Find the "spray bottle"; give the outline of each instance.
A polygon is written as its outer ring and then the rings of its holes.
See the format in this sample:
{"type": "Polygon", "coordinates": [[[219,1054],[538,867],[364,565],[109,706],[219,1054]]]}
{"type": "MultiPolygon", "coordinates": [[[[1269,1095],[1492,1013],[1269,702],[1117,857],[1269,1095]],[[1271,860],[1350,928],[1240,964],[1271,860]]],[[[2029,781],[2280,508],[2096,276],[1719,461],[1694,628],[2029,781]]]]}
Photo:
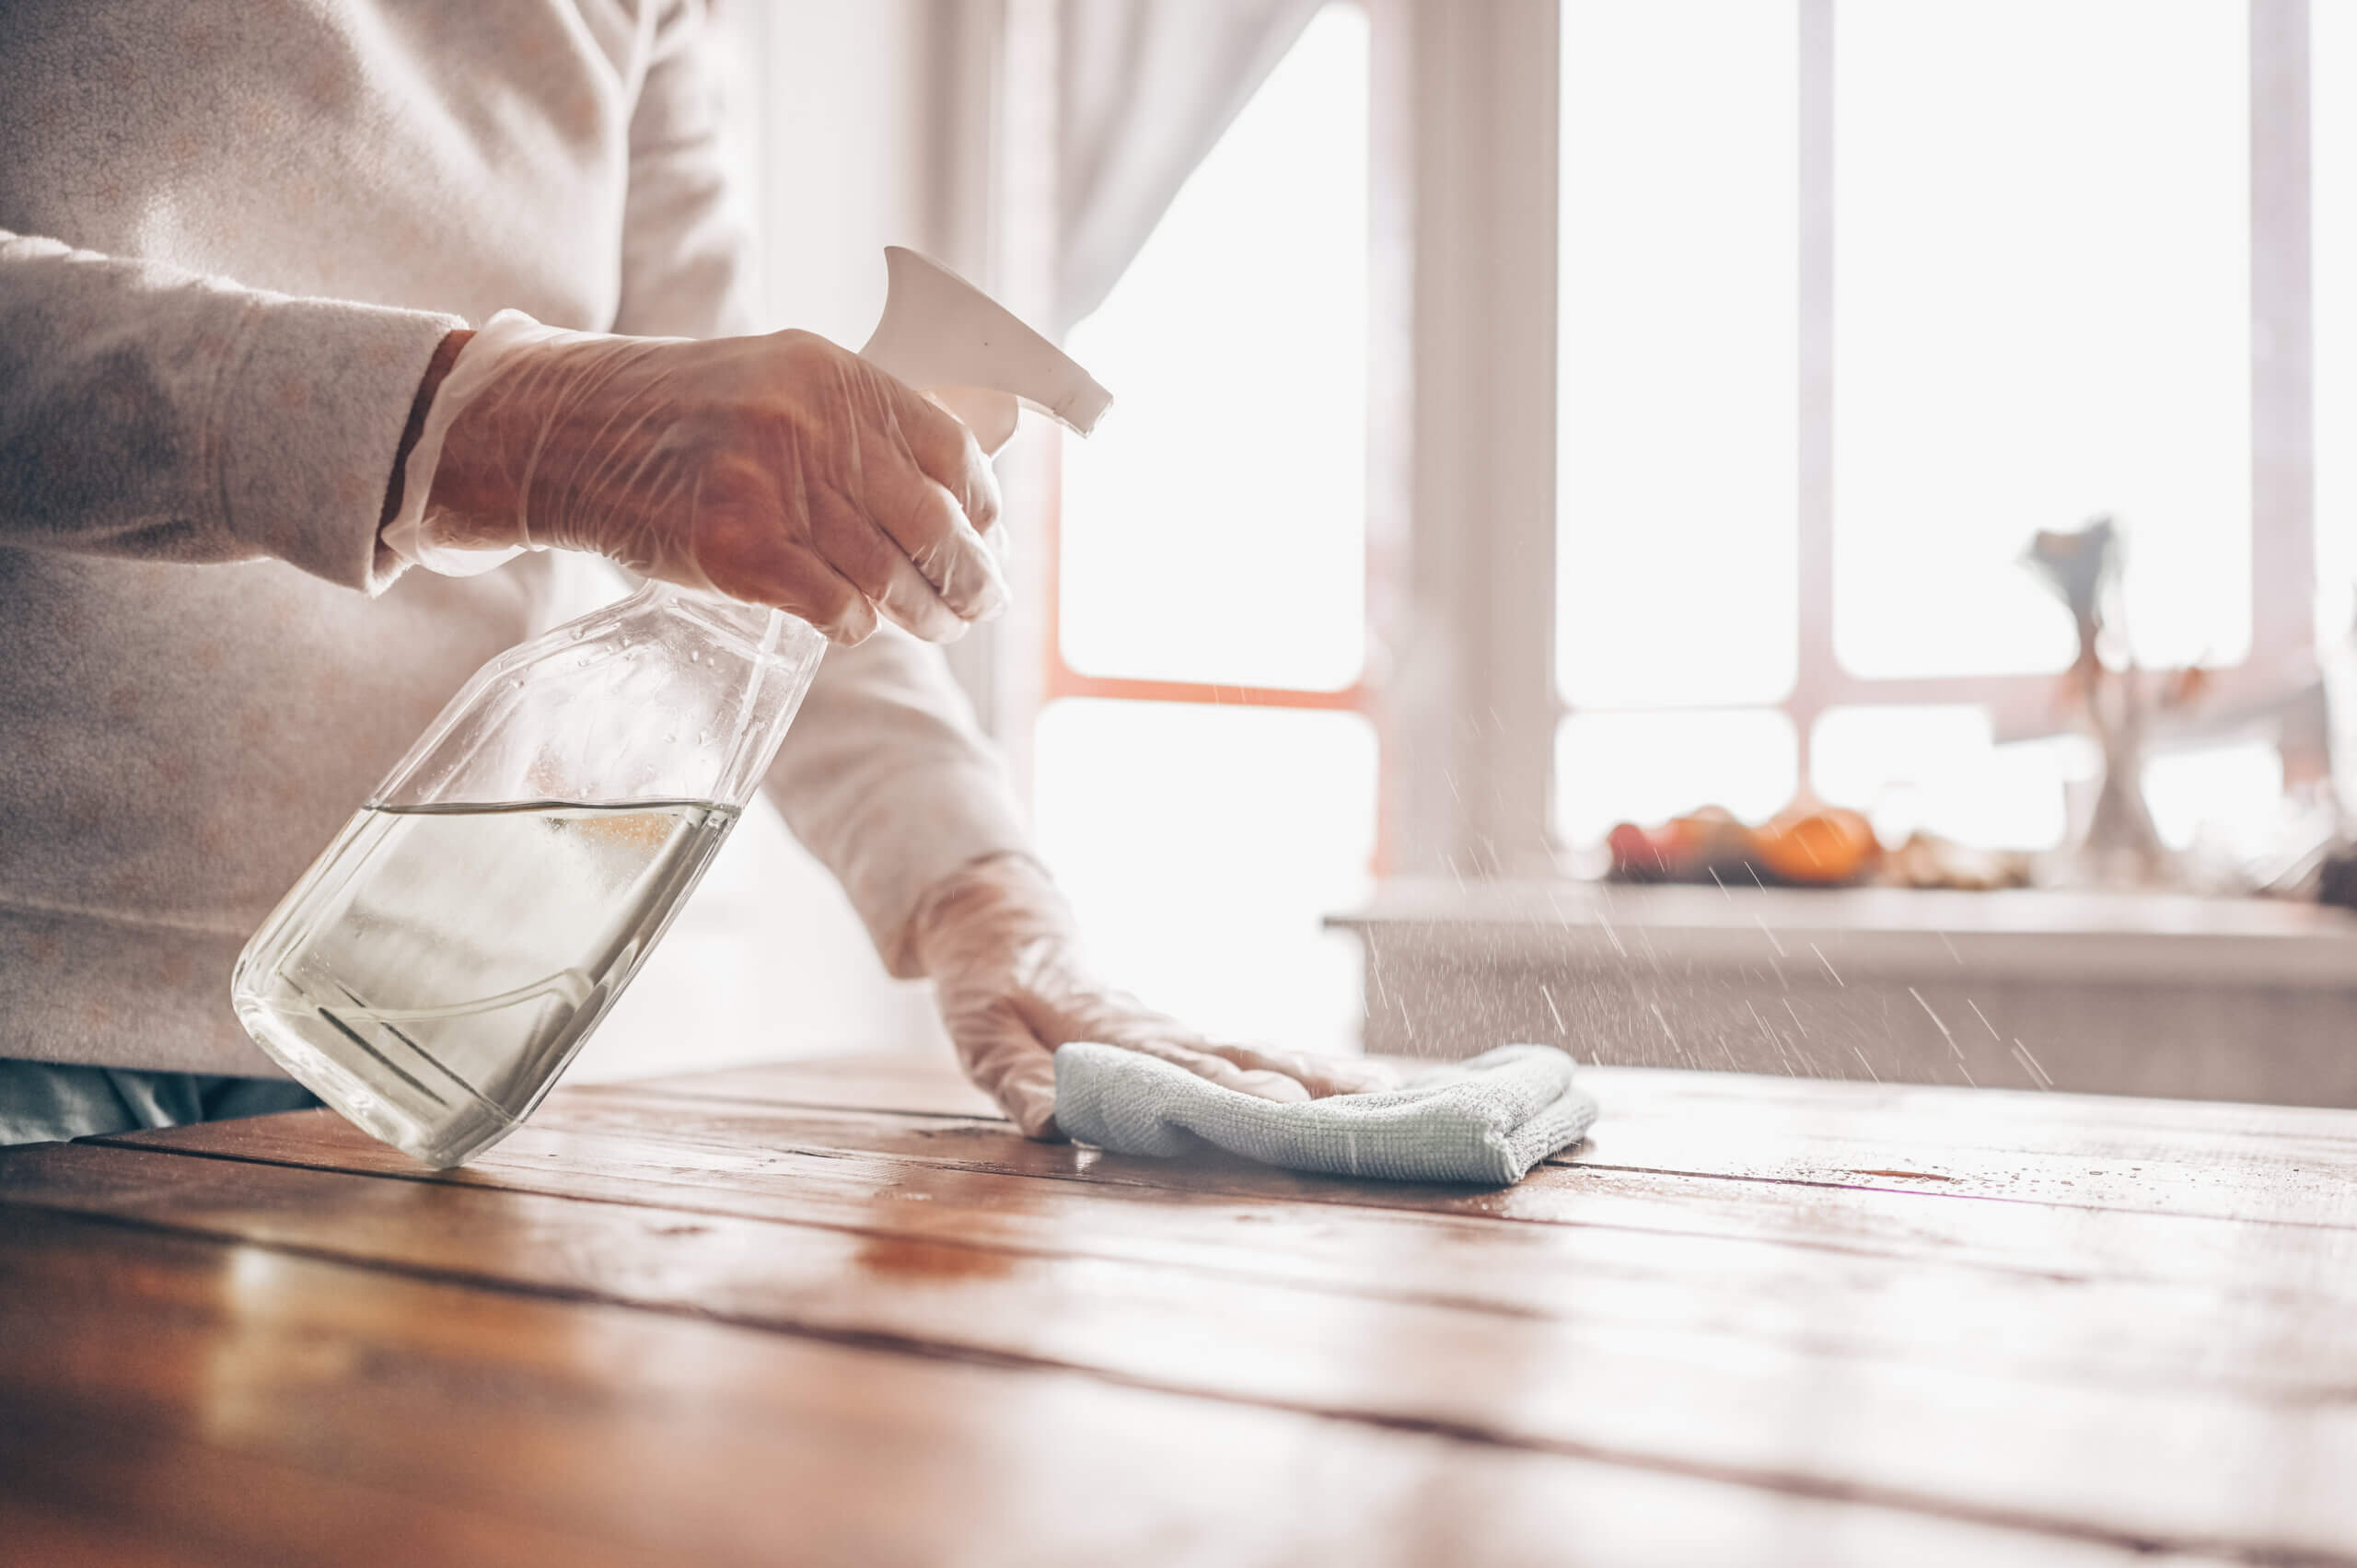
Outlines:
{"type": "MultiPolygon", "coordinates": [[[[233,1005],[248,1032],[296,1078],[369,1133],[437,1167],[462,1164],[514,1130],[542,1098],[637,971],[719,850],[770,764],[822,657],[825,640],[808,624],[779,611],[652,583],[619,603],[568,622],[490,661],[464,686],[249,941],[232,974],[233,1005]]],[[[1110,400],[1078,366],[963,279],[912,251],[889,248],[885,313],[862,356],[911,386],[933,392],[993,452],[1012,434],[1023,401],[1086,435],[1110,400]]]]}

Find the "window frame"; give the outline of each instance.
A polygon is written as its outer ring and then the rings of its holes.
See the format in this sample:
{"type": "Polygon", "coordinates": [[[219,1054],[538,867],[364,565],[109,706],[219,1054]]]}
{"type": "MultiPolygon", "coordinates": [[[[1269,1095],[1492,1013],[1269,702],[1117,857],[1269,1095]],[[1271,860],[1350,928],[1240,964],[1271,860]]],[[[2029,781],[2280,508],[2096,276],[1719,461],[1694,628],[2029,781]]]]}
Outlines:
{"type": "MultiPolygon", "coordinates": [[[[1411,120],[1416,187],[1443,200],[1414,230],[1422,324],[1456,319],[1474,308],[1459,292],[1486,286],[1488,313],[1526,321],[1528,349],[1545,354],[1545,376],[1513,359],[1484,372],[1482,339],[1469,332],[1453,347],[1420,331],[1418,371],[1451,386],[1487,382],[1493,405],[1525,410],[1515,434],[1489,438],[1429,408],[1414,422],[1417,459],[1454,480],[1468,460],[1485,465],[1505,492],[1547,494],[1543,521],[1524,505],[1469,518],[1420,485],[1415,517],[1524,573],[1523,584],[1453,585],[1455,611],[1488,676],[1457,683],[1453,704],[1519,726],[1532,745],[1457,745],[1452,787],[1503,803],[1512,820],[1432,826],[1441,868],[1509,874],[1550,869],[1562,856],[1552,832],[1552,744],[1559,724],[1571,714],[1662,710],[1568,703],[1553,686],[1553,249],[1541,283],[1533,278],[1540,245],[1515,203],[1539,203],[1553,225],[1560,8],[1552,0],[1511,0],[1459,10],[1440,0],[1377,0],[1412,64],[1413,82],[1377,107],[1411,120]],[[1546,178],[1500,180],[1477,166],[1484,119],[1490,140],[1546,178]],[[1483,276],[1467,250],[1512,257],[1483,276]],[[1530,691],[1532,669],[1544,672],[1544,695],[1530,691]]],[[[2287,786],[2322,780],[2327,765],[2317,715],[2292,700],[2314,682],[2315,541],[2309,0],[2245,0],[2251,47],[2251,649],[2237,665],[2212,668],[2203,706],[2184,726],[2200,734],[2273,713],[2287,786]]],[[[1794,0],[1799,40],[1799,289],[1796,670],[1793,690],[1778,703],[1729,705],[1783,713],[1792,722],[1804,788],[1811,777],[1815,722],[1832,707],[1967,704],[1986,708],[2000,741],[2059,734],[2052,673],[1874,679],[1844,669],[1834,650],[1834,191],[1835,0],[1794,0]]],[[[1403,727],[1428,741],[1437,715],[1428,712],[1403,727]]],[[[1493,331],[1486,352],[1512,353],[1493,331]]]]}
{"type": "MultiPolygon", "coordinates": [[[[2312,475],[2313,325],[2308,239],[2309,208],[2307,0],[2246,0],[2250,31],[2251,192],[2251,648],[2242,662],[2212,668],[2207,705],[2213,713],[2280,703],[2293,687],[2313,678],[2314,510],[2312,475]]],[[[1972,703],[1989,709],[2000,741],[2056,733],[2054,673],[1867,679],[1844,669],[1834,652],[1833,364],[1839,302],[1834,281],[1834,92],[1838,38],[1835,0],[1796,0],[1800,35],[1800,433],[1798,668],[1794,691],[1779,706],[1794,723],[1802,780],[1809,780],[1814,721],[1829,707],[1972,703]]],[[[2296,727],[2283,737],[2286,784],[2323,776],[2322,749],[2296,727]]]]}
{"type": "MultiPolygon", "coordinates": [[[[1010,632],[1038,656],[996,659],[994,727],[1022,761],[1039,709],[1063,697],[1362,712],[1376,726],[1378,875],[1551,877],[1564,864],[1554,826],[1554,758],[1558,726],[1572,712],[1654,711],[1567,703],[1554,685],[1559,0],[1352,0],[1368,11],[1371,46],[1366,661],[1350,687],[1322,691],[1098,676],[1074,669],[1059,645],[1060,444],[1051,432],[1017,455],[1010,485],[1039,532],[1031,610],[1010,632]]],[[[2245,0],[2251,39],[2251,651],[2238,665],[2212,669],[2205,715],[2279,712],[2287,786],[2325,776],[2321,730],[2286,703],[2314,679],[2315,538],[2308,0],[2245,0]]],[[[1739,706],[1784,713],[1793,723],[1803,786],[1810,779],[1815,720],[1833,707],[1969,704],[1987,708],[2000,741],[2057,733],[2053,674],[1864,678],[1842,668],[1833,646],[1834,82],[1838,41],[1835,0],[1794,0],[1800,45],[1797,651],[1795,684],[1782,703],[1739,706]]],[[[1034,87],[1052,80],[1054,0],[1005,0],[1006,84],[1000,99],[1003,276],[1044,278],[1052,228],[1034,87]]]]}
{"type": "MultiPolygon", "coordinates": [[[[1390,745],[1376,680],[1375,607],[1380,600],[1371,517],[1384,509],[1371,494],[1367,598],[1368,647],[1355,678],[1341,688],[1272,686],[1102,675],[1077,668],[1066,656],[1062,643],[1062,452],[1066,433],[1039,421],[1003,464],[1010,493],[1036,541],[1022,548],[1021,608],[998,646],[967,654],[966,684],[987,691],[992,729],[1007,749],[1028,794],[1031,735],[1039,714],[1053,701],[1071,698],[1361,714],[1376,726],[1377,749],[1376,871],[1385,871],[1390,745]]],[[[1004,297],[1050,299],[1054,233],[1053,123],[1039,106],[1052,101],[1056,65],[1055,0],[1005,0],[1001,28],[1003,79],[996,130],[1005,152],[998,173],[1003,220],[998,236],[996,274],[1008,279],[1004,297]]],[[[1370,102],[1370,135],[1383,121],[1382,108],[1370,102]]],[[[1380,173],[1370,176],[1376,200],[1387,185],[1380,173]]],[[[1369,0],[1329,0],[1367,8],[1369,0]]]]}

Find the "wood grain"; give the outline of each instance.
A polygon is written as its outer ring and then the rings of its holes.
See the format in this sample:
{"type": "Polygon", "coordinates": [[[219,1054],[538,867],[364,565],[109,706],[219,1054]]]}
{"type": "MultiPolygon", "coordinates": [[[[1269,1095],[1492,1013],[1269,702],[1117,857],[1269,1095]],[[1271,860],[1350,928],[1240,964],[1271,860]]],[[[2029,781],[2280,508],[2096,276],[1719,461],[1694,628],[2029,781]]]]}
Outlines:
{"type": "MultiPolygon", "coordinates": [[[[1282,1172],[1114,1159],[1016,1143],[1001,1127],[970,1134],[989,1147],[1104,1173],[1116,1163],[1199,1182],[1181,1189],[1037,1176],[849,1146],[879,1118],[843,1122],[776,1109],[728,1113],[718,1128],[688,1118],[555,1106],[464,1173],[432,1174],[322,1112],[192,1131],[156,1145],[340,1171],[796,1223],[1034,1254],[1109,1258],[1282,1281],[1309,1288],[1515,1315],[1684,1325],[1818,1345],[1828,1305],[1864,1297],[1875,1310],[1846,1315],[1833,1351],[1891,1355],[1927,1353],[2068,1380],[2175,1378],[2305,1391],[2321,1376],[2357,1383],[2357,1323],[2342,1314],[2357,1236],[2282,1228],[2260,1236],[2227,1222],[1957,1203],[1928,1206],[1892,1193],[1843,1191],[1801,1207],[1787,1193],[1733,1184],[1754,1201],[1736,1227],[1698,1223],[1689,1211],[1719,1189],[1638,1173],[1564,1174],[1542,1225],[1501,1226],[1482,1212],[1457,1213],[1467,1194],[1403,1188],[1394,1207],[1300,1203],[1282,1172]],[[2007,1243],[1975,1245],[1976,1228],[2007,1243]]],[[[921,1122],[928,1144],[958,1130],[921,1122]]],[[[874,1143],[902,1144],[906,1130],[888,1128],[874,1143]]]]}
{"type": "MultiPolygon", "coordinates": [[[[887,1155],[931,1166],[1085,1182],[1093,1191],[1110,1186],[1223,1194],[1348,1208],[1376,1208],[1540,1224],[1584,1224],[1736,1237],[1936,1260],[1976,1260],[2053,1274],[2110,1270],[2133,1277],[2245,1280],[2256,1290],[2343,1278],[2357,1242],[2344,1227],[2280,1225],[2072,1203],[1990,1204],[1967,1182],[1910,1182],[1888,1177],[1798,1182],[1573,1163],[1542,1167],[1515,1187],[1498,1191],[1350,1181],[1267,1169],[1239,1161],[1149,1161],[1016,1140],[1002,1122],[676,1100],[654,1096],[555,1097],[524,1133],[478,1168],[508,1170],[533,1132],[635,1133],[657,1127],[666,1138],[761,1152],[766,1156],[887,1155]]],[[[329,1146],[355,1151],[370,1169],[417,1170],[321,1117],[314,1123],[333,1144],[290,1144],[285,1156],[302,1161],[327,1158],[329,1146]]],[[[248,1133],[173,1134],[180,1146],[239,1150],[248,1133]]],[[[300,1137],[292,1120],[273,1123],[273,1138],[300,1137]]]]}
{"type": "MultiPolygon", "coordinates": [[[[1962,1095],[1944,1088],[1624,1068],[1589,1068],[1581,1076],[1608,1108],[1584,1145],[1557,1162],[1846,1186],[1947,1185],[1950,1194],[2357,1227],[2357,1117],[2334,1110],[1986,1090],[1962,1095]]],[[[936,1066],[853,1060],[742,1069],[572,1091],[580,1099],[668,1095],[749,1106],[776,1104],[988,1119],[995,1115],[982,1097],[936,1066]]]]}
{"type": "Polygon", "coordinates": [[[923,1562],[945,1563],[1369,1562],[2096,1564],[2223,1560],[2134,1554],[2129,1543],[1893,1510],[1110,1385],[1100,1380],[827,1343],[682,1316],[485,1288],[0,1202],[0,1527],[19,1560],[67,1563],[923,1562]]]}
{"type": "MultiPolygon", "coordinates": [[[[2051,1530],[2091,1530],[2201,1551],[2240,1541],[2275,1551],[2329,1552],[2357,1538],[2357,1499],[2338,1479],[2357,1472],[2357,1412],[2345,1397],[2318,1399],[2285,1367],[2336,1310],[2315,1301],[2240,1334],[2245,1375],[2276,1359],[2280,1376],[2189,1383],[2165,1367],[2167,1345],[2194,1342],[2181,1314],[2101,1379],[2068,1378],[2061,1364],[2135,1330],[2138,1312],[2007,1275],[2027,1296],[2010,1308],[2001,1288],[1951,1318],[1939,1282],[1913,1287],[1899,1271],[1875,1285],[1846,1279],[1779,1307],[1736,1282],[1718,1294],[1723,1320],[1684,1328],[1643,1310],[1677,1293],[1597,1282],[1608,1306],[1591,1314],[1576,1296],[1552,1314],[1480,1310],[1476,1286],[1442,1299],[1366,1294],[1254,1274],[1244,1253],[1220,1271],[700,1213],[651,1203],[586,1202],[477,1183],[413,1182],[137,1149],[66,1147],[30,1151],[9,1163],[8,1200],[488,1286],[724,1318],[772,1330],[1040,1367],[1082,1369],[1109,1381],[1547,1451],[2051,1530]],[[1906,1316],[1927,1316],[1936,1332],[1894,1347],[1875,1339],[1906,1316]],[[1819,1319],[1807,1338],[1769,1330],[1778,1310],[1819,1319]]],[[[1689,1295],[1712,1289],[1705,1267],[1683,1285],[1689,1295]]]]}
{"type": "Polygon", "coordinates": [[[430,1173],[322,1111],[0,1154],[0,1527],[59,1561],[841,1561],[2110,1562],[2137,1551],[2260,1562],[2357,1562],[2357,1115],[1607,1069],[1586,1074],[1607,1109],[1591,1142],[1504,1191],[1336,1181],[1217,1159],[1152,1162],[1023,1141],[944,1063],[860,1059],[560,1090],[527,1127],[465,1172],[430,1173]]]}

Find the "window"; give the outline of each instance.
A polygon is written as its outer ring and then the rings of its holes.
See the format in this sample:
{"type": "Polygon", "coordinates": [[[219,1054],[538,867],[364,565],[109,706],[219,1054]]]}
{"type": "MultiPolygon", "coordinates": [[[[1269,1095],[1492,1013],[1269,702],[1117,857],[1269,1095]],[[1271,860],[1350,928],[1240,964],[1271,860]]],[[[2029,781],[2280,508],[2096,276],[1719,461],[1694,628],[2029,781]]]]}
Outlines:
{"type": "MultiPolygon", "coordinates": [[[[2016,562],[2031,533],[2115,514],[2128,540],[2123,620],[2140,662],[2222,669],[2215,708],[2284,691],[2305,668],[2310,617],[2346,620],[2357,547],[2329,442],[2321,452],[2314,575],[2298,461],[2309,430],[2302,377],[2282,337],[2305,338],[2305,128],[2279,84],[2311,66],[2305,41],[2240,0],[1986,0],[1834,6],[1828,0],[1565,0],[1562,7],[1556,686],[1564,707],[1555,776],[1556,827],[1565,843],[1593,843],[1618,817],[1655,819],[1712,802],[1757,817],[1805,781],[1823,798],[1870,809],[1887,832],[1924,826],[1973,842],[2042,848],[2064,835],[2063,784],[2092,767],[2085,748],[2051,741],[2053,679],[2074,656],[2069,621],[2016,562]]],[[[2328,188],[2339,157],[2356,184],[2357,29],[2343,7],[2315,8],[2317,429],[2347,398],[2333,354],[2357,363],[2357,308],[2329,283],[2357,266],[2357,196],[2328,188]]],[[[2153,761],[2154,809],[2179,842],[2204,819],[2265,817],[2285,770],[2244,749],[2153,761]]]]}
{"type": "Polygon", "coordinates": [[[2129,534],[2125,617],[2142,661],[2239,663],[2250,644],[2250,291],[2248,24],[2241,6],[2212,0],[1980,0],[1977,4],[1843,6],[1836,12],[1833,103],[1832,383],[1834,648],[1841,668],[1864,679],[2061,672],[2076,653],[2068,620],[2015,561],[2031,532],[2114,513],[2129,534]]]}
{"type": "Polygon", "coordinates": [[[2349,635],[2357,614],[2357,6],[2338,3],[2310,6],[2312,224],[2315,330],[2316,615],[2320,641],[2349,635]]]}
{"type": "Polygon", "coordinates": [[[1796,679],[1797,292],[1796,33],[1790,6],[1764,0],[1674,0],[1642,6],[1576,0],[1564,10],[1561,114],[1558,690],[1575,709],[1782,702],[1796,679]]]}
{"type": "Polygon", "coordinates": [[[1352,5],[1323,10],[1196,171],[1105,305],[1067,335],[1068,348],[1118,395],[1117,412],[1090,440],[1065,444],[1057,651],[1073,674],[1294,691],[1343,691],[1356,681],[1364,661],[1367,291],[1367,47],[1365,14],[1352,5]]]}
{"type": "MultiPolygon", "coordinates": [[[[2128,538],[2127,629],[2148,665],[2200,661],[2213,672],[2208,713],[2259,708],[2307,676],[2315,636],[2346,624],[2357,597],[2357,444],[2312,439],[2357,419],[2357,8],[2246,0],[1562,0],[1562,4],[1327,6],[1190,182],[1111,297],[1069,341],[1121,401],[1097,438],[1062,448],[1039,706],[1026,711],[1044,843],[1112,971],[1207,1027],[1318,1046],[1349,1035],[1355,952],[1319,935],[1320,917],[1363,901],[1376,866],[1417,874],[1548,874],[1620,819],[1652,819],[1713,802],[1761,818],[1805,791],[1869,810],[1880,830],[2027,849],[2060,843],[2096,761],[2055,705],[2073,643],[2065,616],[2016,562],[2031,533],[2114,513],[2128,538]]],[[[2259,825],[2318,759],[2245,728],[2151,760],[2147,796],[2172,842],[2259,825]]]]}
{"type": "Polygon", "coordinates": [[[1376,749],[1364,703],[1369,35],[1364,10],[1337,4],[1322,11],[1191,178],[1106,304],[1068,335],[1068,347],[1120,400],[1095,437],[1064,444],[1048,669],[1031,761],[1043,853],[1075,901],[1106,970],[1200,1028],[1301,1048],[1344,1048],[1358,1015],[1355,947],[1321,930],[1322,917],[1367,896],[1376,848],[1376,749]]]}

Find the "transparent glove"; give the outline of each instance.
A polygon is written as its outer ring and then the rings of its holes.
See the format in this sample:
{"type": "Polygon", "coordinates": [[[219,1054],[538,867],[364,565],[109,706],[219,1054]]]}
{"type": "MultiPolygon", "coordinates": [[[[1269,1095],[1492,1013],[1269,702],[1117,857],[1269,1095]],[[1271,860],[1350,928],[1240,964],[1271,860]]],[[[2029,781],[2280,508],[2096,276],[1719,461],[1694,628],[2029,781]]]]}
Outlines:
{"type": "Polygon", "coordinates": [[[1275,1101],[1298,1101],[1388,1086],[1391,1075],[1376,1063],[1214,1042],[1091,978],[1080,958],[1070,908],[1039,866],[1023,856],[1005,855],[970,865],[944,881],[923,900],[911,934],[915,955],[935,983],[937,1005],[968,1077],[993,1097],[1028,1137],[1056,1140],[1053,1053],[1060,1045],[1077,1040],[1105,1043],[1150,1054],[1225,1086],[1275,1101]]]}
{"type": "Polygon", "coordinates": [[[1005,584],[985,538],[999,515],[995,479],[971,435],[943,408],[846,350],[806,331],[709,340],[634,338],[560,331],[504,311],[468,343],[437,391],[405,473],[405,494],[419,497],[384,528],[383,541],[401,558],[452,575],[487,569],[524,549],[564,548],[603,553],[641,575],[790,611],[846,645],[863,640],[884,616],[927,641],[948,642],[1006,602],[1005,584]]]}

